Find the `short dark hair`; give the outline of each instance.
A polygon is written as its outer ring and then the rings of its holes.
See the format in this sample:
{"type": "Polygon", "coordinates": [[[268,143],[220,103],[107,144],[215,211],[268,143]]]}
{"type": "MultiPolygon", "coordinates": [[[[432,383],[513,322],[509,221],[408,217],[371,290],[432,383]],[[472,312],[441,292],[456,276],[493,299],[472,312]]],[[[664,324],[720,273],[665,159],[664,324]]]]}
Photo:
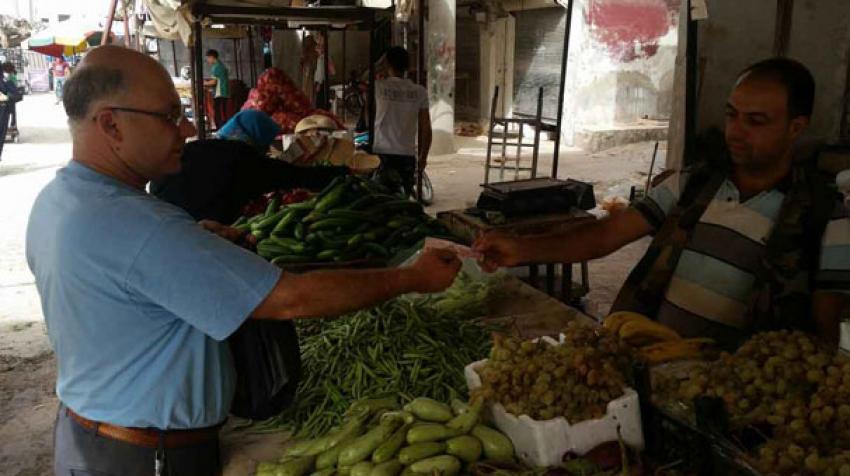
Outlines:
{"type": "Polygon", "coordinates": [[[213,49],[208,49],[205,55],[206,56],[211,56],[217,59],[219,58],[219,54],[217,50],[213,49]]]}
{"type": "Polygon", "coordinates": [[[815,90],[815,84],[814,77],[805,65],[798,61],[789,58],[775,57],[755,63],[742,71],[738,78],[738,83],[745,78],[762,79],[776,81],[784,86],[787,92],[787,107],[790,120],[800,116],[809,117],[813,114],[815,90]]]}
{"type": "Polygon", "coordinates": [[[2,64],[2,71],[8,73],[12,74],[16,72],[16,68],[11,62],[7,62],[2,64]]]}
{"type": "Polygon", "coordinates": [[[398,72],[403,73],[407,71],[409,67],[409,54],[405,48],[399,46],[395,46],[388,49],[386,53],[386,60],[389,66],[398,72]]]}
{"type": "Polygon", "coordinates": [[[93,102],[119,94],[127,90],[127,81],[121,70],[102,66],[86,66],[77,70],[66,82],[63,88],[63,104],[68,118],[73,122],[82,120],[89,115],[89,109],[93,102]]]}

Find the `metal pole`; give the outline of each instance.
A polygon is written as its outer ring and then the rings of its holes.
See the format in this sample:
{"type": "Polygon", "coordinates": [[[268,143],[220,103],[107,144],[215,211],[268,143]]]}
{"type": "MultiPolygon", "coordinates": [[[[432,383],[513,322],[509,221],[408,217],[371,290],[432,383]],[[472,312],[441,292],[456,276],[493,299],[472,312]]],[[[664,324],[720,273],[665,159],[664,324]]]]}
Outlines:
{"type": "Polygon", "coordinates": [[[554,145],[552,171],[552,178],[557,178],[559,161],[559,151],[561,139],[564,104],[565,87],[570,37],[574,0],[570,0],[567,9],[564,33],[560,79],[556,125],[556,135],[554,145]]]}
{"type": "Polygon", "coordinates": [[[369,36],[369,64],[368,109],[369,146],[369,150],[372,151],[375,137],[375,85],[376,76],[375,65],[376,59],[375,42],[375,30],[374,17],[371,17],[368,22],[369,36]]]}
{"type": "Polygon", "coordinates": [[[427,77],[425,57],[426,45],[425,22],[425,12],[424,10],[425,0],[417,0],[418,26],[418,50],[417,54],[418,58],[417,73],[417,80],[420,85],[427,88],[427,77]]]}
{"type": "Polygon", "coordinates": [[[249,49],[250,63],[250,79],[251,83],[250,86],[253,87],[256,83],[256,63],[254,43],[254,31],[253,26],[248,26],[249,41],[248,45],[249,49]]]}
{"type": "Polygon", "coordinates": [[[195,21],[192,25],[193,58],[194,86],[195,96],[194,100],[195,114],[195,122],[198,133],[198,139],[206,138],[205,98],[203,74],[202,30],[201,22],[195,21]]]}
{"type": "Polygon", "coordinates": [[[330,111],[329,80],[330,80],[329,75],[329,31],[327,27],[324,27],[322,32],[323,38],[323,47],[322,49],[324,78],[322,87],[324,99],[323,104],[323,108],[330,111]]]}
{"type": "Polygon", "coordinates": [[[347,122],[347,110],[345,102],[346,89],[348,84],[347,57],[347,27],[342,29],[342,85],[343,83],[342,92],[342,111],[343,123],[347,122]]]}
{"type": "Polygon", "coordinates": [[[688,163],[688,158],[693,156],[695,146],[696,124],[697,90],[697,56],[698,50],[697,43],[698,39],[696,22],[692,19],[691,4],[691,0],[687,0],[687,26],[686,65],[686,86],[685,109],[685,151],[683,165],[688,163]]]}
{"type": "Polygon", "coordinates": [[[241,74],[239,62],[239,50],[238,39],[234,38],[233,43],[234,58],[236,73],[236,79],[241,81],[241,74]]]}
{"type": "Polygon", "coordinates": [[[101,39],[101,45],[104,45],[108,44],[109,38],[110,33],[111,35],[111,30],[117,6],[117,0],[111,0],[110,2],[109,11],[105,27],[104,32],[101,39]]]}
{"type": "Polygon", "coordinates": [[[123,23],[124,39],[124,43],[126,48],[131,48],[131,44],[129,23],[129,19],[128,14],[127,5],[126,1],[122,0],[122,10],[124,19],[123,23]]]}
{"type": "Polygon", "coordinates": [[[656,141],[654,147],[653,155],[652,156],[651,163],[645,186],[644,193],[646,195],[648,195],[650,189],[653,172],[654,167],[656,160],[659,143],[660,142],[656,141]]]}
{"type": "Polygon", "coordinates": [[[180,77],[177,57],[176,48],[176,44],[175,40],[170,40],[171,44],[173,68],[175,77],[180,77]]]}

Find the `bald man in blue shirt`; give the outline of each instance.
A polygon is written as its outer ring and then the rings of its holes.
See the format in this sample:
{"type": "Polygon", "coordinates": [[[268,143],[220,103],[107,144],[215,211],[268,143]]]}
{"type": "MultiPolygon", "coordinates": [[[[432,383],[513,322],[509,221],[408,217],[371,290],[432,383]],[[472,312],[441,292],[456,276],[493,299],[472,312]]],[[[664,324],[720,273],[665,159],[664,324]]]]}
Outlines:
{"type": "MultiPolygon", "coordinates": [[[[226,418],[234,390],[235,374],[226,339],[247,319],[293,319],[335,315],[365,307],[406,292],[436,292],[449,286],[461,266],[456,256],[445,252],[428,252],[408,268],[355,271],[333,271],[291,275],[200,226],[187,213],[144,192],[149,180],[179,171],[184,140],[197,132],[183,116],[179,98],[166,71],[154,60],[129,49],[107,46],[93,49],[65,85],[64,102],[73,138],[73,159],[40,194],[33,207],[27,231],[27,259],[35,278],[58,367],[56,391],[61,402],[55,429],[55,474],[188,475],[221,474],[217,430],[226,418]]],[[[225,236],[231,230],[212,225],[225,236]]]]}

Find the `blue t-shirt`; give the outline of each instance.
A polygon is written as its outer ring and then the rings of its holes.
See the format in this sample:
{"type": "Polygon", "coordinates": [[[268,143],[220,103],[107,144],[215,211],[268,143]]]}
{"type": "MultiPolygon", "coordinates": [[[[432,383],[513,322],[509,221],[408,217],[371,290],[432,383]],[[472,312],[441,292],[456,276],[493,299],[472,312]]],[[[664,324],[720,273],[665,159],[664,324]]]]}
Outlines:
{"type": "Polygon", "coordinates": [[[88,419],[129,427],[153,427],[163,429],[199,428],[218,424],[225,419],[234,393],[235,373],[226,338],[235,331],[270,292],[281,274],[278,268],[200,227],[185,211],[71,160],[41,192],[32,209],[26,237],[26,256],[40,295],[48,333],[58,361],[57,395],[64,404],[88,419]]]}

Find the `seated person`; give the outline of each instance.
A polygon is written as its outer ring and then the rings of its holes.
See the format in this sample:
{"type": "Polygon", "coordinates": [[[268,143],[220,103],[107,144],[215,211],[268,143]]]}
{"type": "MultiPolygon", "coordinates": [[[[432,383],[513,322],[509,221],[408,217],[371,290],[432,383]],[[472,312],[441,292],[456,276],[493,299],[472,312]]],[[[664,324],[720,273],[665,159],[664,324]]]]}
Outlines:
{"type": "Polygon", "coordinates": [[[313,190],[321,189],[337,176],[349,173],[347,167],[298,167],[270,158],[265,155],[275,137],[281,133],[280,127],[265,113],[255,110],[244,110],[235,115],[219,130],[218,139],[202,139],[186,144],[182,157],[182,168],[180,172],[151,182],[150,192],[159,198],[183,208],[197,220],[207,219],[227,224],[239,218],[241,208],[251,200],[267,192],[280,189],[305,188],[313,190]]]}

